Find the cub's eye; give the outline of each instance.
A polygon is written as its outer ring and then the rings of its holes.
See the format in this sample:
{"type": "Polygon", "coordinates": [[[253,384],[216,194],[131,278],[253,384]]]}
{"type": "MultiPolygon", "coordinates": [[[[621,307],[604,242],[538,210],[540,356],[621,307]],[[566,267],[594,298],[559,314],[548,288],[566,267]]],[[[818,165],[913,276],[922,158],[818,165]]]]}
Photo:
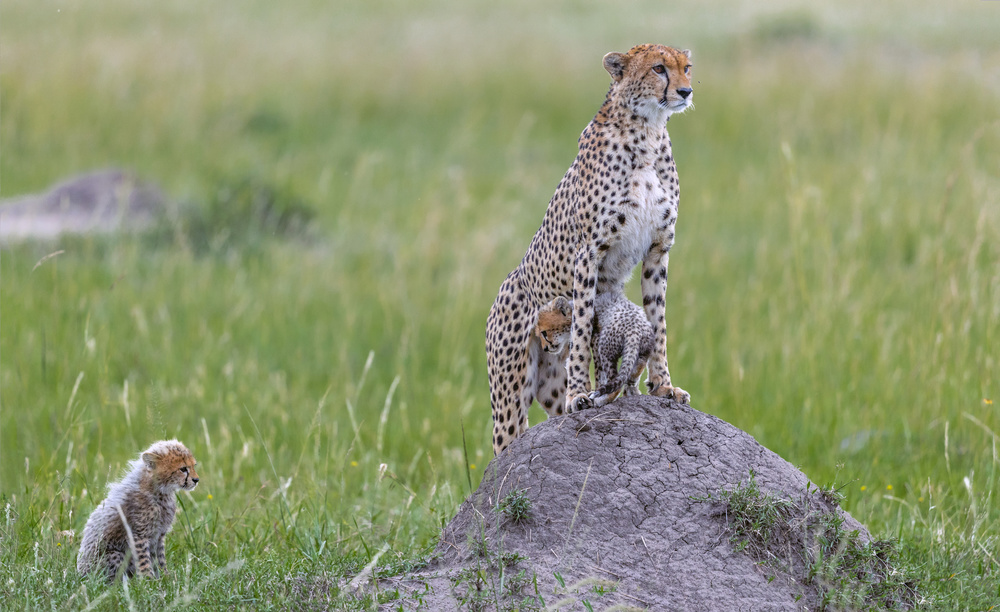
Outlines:
{"type": "Polygon", "coordinates": [[[658,74],[664,74],[666,71],[665,67],[662,65],[656,65],[651,69],[658,74]]]}
{"type": "Polygon", "coordinates": [[[547,331],[543,331],[542,330],[541,335],[544,339],[548,340],[548,333],[547,331]]]}
{"type": "Polygon", "coordinates": [[[686,67],[685,65],[685,74],[689,74],[690,73],[691,65],[687,65],[686,67]]]}
{"type": "Polygon", "coordinates": [[[180,469],[181,472],[185,473],[185,474],[189,472],[189,468],[186,466],[182,466],[180,469]]]}

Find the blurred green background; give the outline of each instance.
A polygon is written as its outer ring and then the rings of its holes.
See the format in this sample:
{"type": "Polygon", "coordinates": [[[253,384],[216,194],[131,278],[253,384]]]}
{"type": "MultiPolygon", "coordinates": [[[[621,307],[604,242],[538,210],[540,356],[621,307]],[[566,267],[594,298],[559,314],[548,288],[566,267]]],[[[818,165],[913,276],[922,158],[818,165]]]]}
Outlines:
{"type": "Polygon", "coordinates": [[[70,174],[121,166],[159,184],[182,210],[154,233],[4,245],[0,254],[0,555],[0,596],[17,608],[84,607],[96,596],[107,609],[160,604],[266,606],[298,598],[285,576],[337,576],[363,565],[386,542],[388,564],[417,564],[453,513],[492,457],[484,345],[485,317],[503,278],[521,259],[555,186],[576,154],[576,140],[603,100],[609,80],[600,63],[604,53],[651,41],[694,50],[694,109],[669,122],[683,193],[666,304],[672,379],[693,394],[692,405],[747,430],[822,485],[844,486],[845,508],[882,537],[899,537],[928,609],[984,610],[1000,604],[1000,458],[1000,2],[623,2],[198,2],[9,0],[0,5],[0,197],[41,191],[70,174]],[[81,582],[74,575],[76,539],[107,484],[148,443],[167,436],[182,439],[200,460],[203,483],[189,496],[167,548],[173,576],[124,591],[81,582]],[[311,218],[308,230],[289,229],[252,203],[264,201],[268,210],[311,218]]]}

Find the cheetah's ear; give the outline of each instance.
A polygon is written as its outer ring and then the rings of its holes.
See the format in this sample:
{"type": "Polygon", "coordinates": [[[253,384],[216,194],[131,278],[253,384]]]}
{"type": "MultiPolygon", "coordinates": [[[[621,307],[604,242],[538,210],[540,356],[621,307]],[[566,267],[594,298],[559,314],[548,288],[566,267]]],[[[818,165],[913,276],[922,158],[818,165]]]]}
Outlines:
{"type": "Polygon", "coordinates": [[[603,57],[603,64],[605,68],[616,83],[624,77],[625,61],[625,57],[623,54],[615,52],[610,52],[603,57]]]}
{"type": "Polygon", "coordinates": [[[555,301],[555,305],[563,316],[568,317],[572,316],[572,305],[570,301],[566,298],[562,296],[558,296],[555,301]]]}
{"type": "Polygon", "coordinates": [[[692,53],[690,49],[684,49],[680,51],[689,59],[691,59],[692,55],[692,53]]]}
{"type": "Polygon", "coordinates": [[[142,460],[147,467],[151,469],[155,468],[156,464],[159,459],[159,456],[151,452],[144,452],[141,456],[142,460]]]}

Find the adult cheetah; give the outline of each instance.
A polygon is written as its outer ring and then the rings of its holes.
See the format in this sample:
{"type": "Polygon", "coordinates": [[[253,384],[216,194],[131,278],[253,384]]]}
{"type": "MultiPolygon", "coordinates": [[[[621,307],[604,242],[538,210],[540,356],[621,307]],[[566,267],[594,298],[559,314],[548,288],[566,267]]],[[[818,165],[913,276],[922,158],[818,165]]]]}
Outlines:
{"type": "Polygon", "coordinates": [[[641,284],[645,314],[654,328],[655,346],[649,360],[648,392],[689,402],[689,395],[671,383],[667,362],[664,312],[668,261],[678,209],[679,185],[666,123],[672,113],[685,111],[692,103],[690,51],[646,43],[624,53],[607,53],[602,63],[613,79],[604,104],[580,136],[578,155],[559,184],[522,262],[504,280],[488,317],[486,335],[487,360],[494,430],[493,443],[496,455],[528,427],[528,410],[535,397],[549,416],[589,406],[591,347],[595,297],[598,293],[621,292],[634,267],[642,261],[641,284]],[[541,351],[534,330],[539,309],[557,296],[571,297],[574,304],[571,347],[564,364],[557,355],[541,351]]]}

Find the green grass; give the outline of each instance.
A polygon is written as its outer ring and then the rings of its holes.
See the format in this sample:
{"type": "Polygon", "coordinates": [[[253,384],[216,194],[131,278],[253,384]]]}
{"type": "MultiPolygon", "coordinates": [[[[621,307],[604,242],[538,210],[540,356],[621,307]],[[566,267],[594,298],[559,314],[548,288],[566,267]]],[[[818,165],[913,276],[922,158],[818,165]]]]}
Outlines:
{"type": "Polygon", "coordinates": [[[992,2],[813,5],[788,2],[765,11],[714,3],[633,3],[623,10],[595,3],[316,2],[219,4],[196,2],[14,0],[0,4],[0,196],[36,191],[74,172],[115,165],[131,167],[200,214],[159,239],[124,237],[6,246],[0,254],[0,596],[11,609],[95,608],[242,606],[278,609],[305,596],[341,597],[337,577],[360,570],[387,544],[378,564],[384,574],[419,562],[468,491],[467,461],[475,486],[492,453],[483,325],[498,286],[522,256],[553,189],[575,154],[576,139],[607,91],[600,56],[647,40],[694,48],[697,109],[669,122],[684,192],[666,305],[672,378],[693,395],[694,406],[744,428],[822,485],[848,482],[844,507],[881,537],[897,537],[929,610],[988,610],[1000,605],[1000,457],[1000,180],[996,171],[1000,140],[1000,19],[992,2]],[[76,539],[107,484],[150,441],[177,436],[201,462],[202,485],[189,497],[167,545],[168,578],[110,588],[75,577],[76,539]],[[266,231],[231,231],[224,194],[248,183],[315,213],[308,236],[276,239],[266,231]]]}
{"type": "Polygon", "coordinates": [[[915,581],[910,574],[910,569],[899,562],[896,542],[892,540],[869,540],[857,530],[845,527],[847,517],[838,513],[837,508],[844,495],[834,488],[817,490],[819,494],[794,500],[782,494],[761,491],[752,467],[746,480],[693,500],[714,505],[711,515],[725,518],[725,530],[735,551],[746,553],[772,581],[783,573],[790,584],[795,584],[799,599],[811,595],[819,598],[821,609],[911,609],[916,603],[915,581]]]}

